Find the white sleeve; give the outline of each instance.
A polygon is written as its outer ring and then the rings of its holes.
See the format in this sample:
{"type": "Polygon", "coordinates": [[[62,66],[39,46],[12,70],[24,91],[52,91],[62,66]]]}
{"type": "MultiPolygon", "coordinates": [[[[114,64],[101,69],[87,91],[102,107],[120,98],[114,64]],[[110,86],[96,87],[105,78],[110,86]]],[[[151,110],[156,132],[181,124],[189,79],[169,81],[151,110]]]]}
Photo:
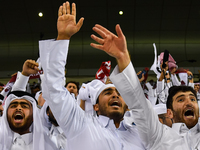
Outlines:
{"type": "Polygon", "coordinates": [[[158,81],[157,79],[157,89],[156,87],[157,93],[161,93],[164,89],[164,78],[162,81],[158,81]]]}
{"type": "Polygon", "coordinates": [[[190,87],[194,88],[194,83],[189,82],[188,85],[188,86],[192,86],[190,87]]]}
{"type": "Polygon", "coordinates": [[[84,124],[85,122],[85,115],[84,111],[80,108],[76,102],[76,101],[69,92],[63,85],[63,81],[65,78],[65,67],[68,50],[69,40],[60,40],[56,41],[50,40],[46,40],[44,41],[40,41],[39,44],[41,63],[43,68],[44,74],[44,78],[42,78],[42,83],[43,97],[46,101],[50,107],[58,123],[65,133],[66,137],[68,138],[72,138],[82,131],[86,125],[84,124]]]}
{"type": "Polygon", "coordinates": [[[132,63],[131,63],[122,71],[124,72],[119,73],[118,65],[117,68],[116,66],[110,77],[111,81],[113,82],[125,101],[131,111],[132,111],[134,119],[134,122],[136,125],[141,138],[144,143],[144,144],[147,149],[151,149],[152,146],[159,143],[163,134],[162,135],[163,129],[163,125],[159,122],[157,114],[154,111],[152,106],[150,102],[146,100],[145,96],[141,87],[135,71],[132,65],[132,63]]]}
{"type": "Polygon", "coordinates": [[[25,76],[20,73],[22,72],[19,72],[18,71],[16,80],[12,88],[12,91],[17,91],[18,90],[22,91],[26,91],[26,86],[28,82],[29,78],[29,76],[25,76]]]}

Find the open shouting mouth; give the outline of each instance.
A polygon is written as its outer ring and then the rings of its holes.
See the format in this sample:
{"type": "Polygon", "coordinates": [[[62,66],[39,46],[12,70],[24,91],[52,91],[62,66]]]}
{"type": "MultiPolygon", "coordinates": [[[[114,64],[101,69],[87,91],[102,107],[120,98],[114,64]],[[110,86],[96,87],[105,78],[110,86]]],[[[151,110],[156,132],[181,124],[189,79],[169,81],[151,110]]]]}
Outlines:
{"type": "Polygon", "coordinates": [[[194,116],[194,110],[192,109],[187,109],[184,114],[185,117],[188,118],[193,118],[194,116]]]}
{"type": "Polygon", "coordinates": [[[111,100],[109,103],[110,106],[115,107],[121,107],[122,105],[122,103],[118,100],[111,100]]]}
{"type": "Polygon", "coordinates": [[[23,121],[24,117],[22,113],[20,112],[18,112],[14,114],[14,122],[17,123],[21,123],[23,121]]]}

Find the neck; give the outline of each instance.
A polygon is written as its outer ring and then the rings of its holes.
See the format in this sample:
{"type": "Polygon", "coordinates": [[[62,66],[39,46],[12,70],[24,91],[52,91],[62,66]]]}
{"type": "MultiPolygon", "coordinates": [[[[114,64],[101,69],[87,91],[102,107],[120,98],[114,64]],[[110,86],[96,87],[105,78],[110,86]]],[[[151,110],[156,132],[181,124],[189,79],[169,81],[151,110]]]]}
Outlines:
{"type": "Polygon", "coordinates": [[[28,130],[26,131],[13,131],[21,135],[26,134],[31,132],[28,130]]]}
{"type": "Polygon", "coordinates": [[[118,128],[120,126],[120,122],[122,121],[116,121],[114,120],[115,127],[118,128]]]}

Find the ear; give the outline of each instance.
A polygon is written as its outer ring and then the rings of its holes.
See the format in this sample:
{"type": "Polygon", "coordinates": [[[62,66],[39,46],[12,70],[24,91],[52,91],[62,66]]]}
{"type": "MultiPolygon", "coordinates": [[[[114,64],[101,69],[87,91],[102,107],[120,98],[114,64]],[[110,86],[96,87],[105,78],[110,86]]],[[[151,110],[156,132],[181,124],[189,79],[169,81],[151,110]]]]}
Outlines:
{"type": "Polygon", "coordinates": [[[163,120],[162,119],[158,117],[159,121],[163,124],[163,120]]]}
{"type": "Polygon", "coordinates": [[[94,106],[93,104],[93,108],[97,113],[99,110],[99,106],[100,105],[96,104],[94,106]]]}
{"type": "Polygon", "coordinates": [[[171,109],[167,109],[167,114],[171,120],[172,118],[173,120],[173,111],[171,109]]]}

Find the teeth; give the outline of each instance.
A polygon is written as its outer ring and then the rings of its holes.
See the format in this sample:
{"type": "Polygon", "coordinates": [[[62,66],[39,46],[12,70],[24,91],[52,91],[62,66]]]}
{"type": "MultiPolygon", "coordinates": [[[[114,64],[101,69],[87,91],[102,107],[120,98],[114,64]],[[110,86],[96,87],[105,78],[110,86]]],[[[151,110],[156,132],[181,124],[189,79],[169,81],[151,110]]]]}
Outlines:
{"type": "Polygon", "coordinates": [[[111,105],[112,106],[119,106],[119,102],[117,101],[113,101],[111,105]]]}
{"type": "Polygon", "coordinates": [[[193,117],[194,115],[194,113],[192,109],[187,109],[185,112],[185,116],[188,117],[193,117]]]}
{"type": "Polygon", "coordinates": [[[22,114],[19,113],[15,114],[15,118],[14,116],[15,120],[22,120],[23,118],[22,114]]]}

